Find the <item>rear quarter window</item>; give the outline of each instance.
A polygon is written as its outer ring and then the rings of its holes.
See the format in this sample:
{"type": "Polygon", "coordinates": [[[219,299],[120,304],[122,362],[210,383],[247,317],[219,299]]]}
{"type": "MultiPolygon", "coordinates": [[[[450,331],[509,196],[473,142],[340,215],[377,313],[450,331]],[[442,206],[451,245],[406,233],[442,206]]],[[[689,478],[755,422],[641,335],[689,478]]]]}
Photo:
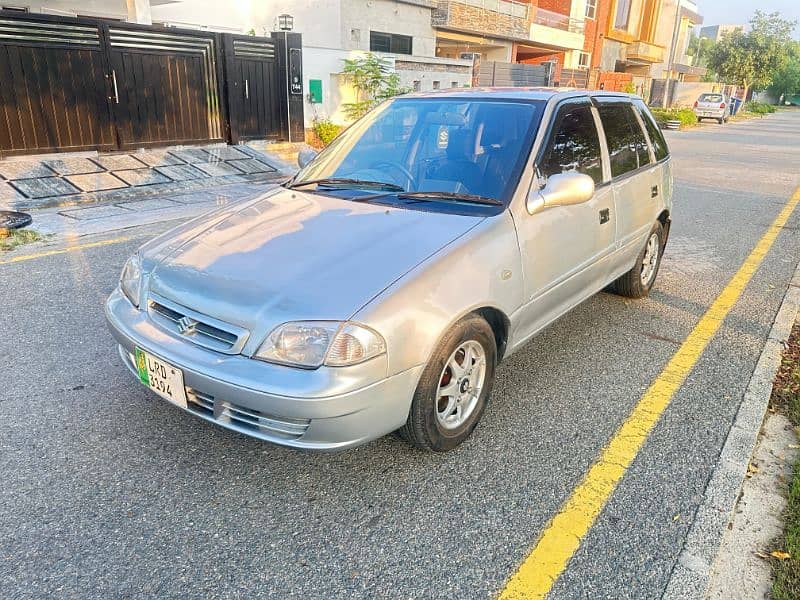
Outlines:
{"type": "Polygon", "coordinates": [[[669,150],[662,132],[658,126],[652,114],[643,101],[639,100],[634,103],[635,107],[643,121],[652,145],[655,155],[656,161],[661,161],[669,156],[669,150]]]}

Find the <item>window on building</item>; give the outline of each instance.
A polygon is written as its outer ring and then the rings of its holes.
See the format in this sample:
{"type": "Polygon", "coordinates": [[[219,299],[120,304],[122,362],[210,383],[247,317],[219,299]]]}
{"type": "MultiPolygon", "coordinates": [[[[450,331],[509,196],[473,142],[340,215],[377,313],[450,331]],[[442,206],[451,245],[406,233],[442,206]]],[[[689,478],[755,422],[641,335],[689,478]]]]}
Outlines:
{"type": "Polygon", "coordinates": [[[432,84],[433,89],[437,90],[440,89],[440,81],[433,81],[432,84]]]}
{"type": "Polygon", "coordinates": [[[578,52],[578,67],[582,69],[588,69],[590,66],[591,54],[586,52],[578,52]]]}
{"type": "Polygon", "coordinates": [[[459,87],[458,82],[456,81],[452,81],[451,84],[451,88],[455,88],[459,87]]]}
{"type": "Polygon", "coordinates": [[[596,19],[597,4],[597,0],[586,0],[586,5],[585,14],[586,18],[592,19],[596,19]]]}
{"type": "Polygon", "coordinates": [[[600,141],[590,106],[586,104],[568,104],[560,109],[556,118],[553,133],[547,145],[540,168],[540,174],[546,177],[556,174],[573,171],[591,176],[597,185],[603,181],[600,141]]]}
{"type": "Polygon", "coordinates": [[[617,0],[615,20],[614,21],[614,28],[620,30],[627,30],[630,18],[631,6],[631,0],[617,0]]]}
{"type": "Polygon", "coordinates": [[[370,51],[374,51],[408,55],[412,54],[412,37],[410,36],[372,31],[370,33],[370,51]]]}
{"type": "Polygon", "coordinates": [[[413,91],[417,92],[421,90],[421,81],[419,80],[413,80],[412,85],[413,91]]]}

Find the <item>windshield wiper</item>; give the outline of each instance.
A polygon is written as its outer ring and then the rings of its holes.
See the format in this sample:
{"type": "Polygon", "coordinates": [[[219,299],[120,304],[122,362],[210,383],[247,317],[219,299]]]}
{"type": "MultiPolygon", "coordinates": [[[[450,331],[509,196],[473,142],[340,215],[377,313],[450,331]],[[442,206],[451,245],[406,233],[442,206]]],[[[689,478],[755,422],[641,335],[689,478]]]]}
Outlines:
{"type": "Polygon", "coordinates": [[[287,188],[292,189],[314,184],[327,186],[348,187],[374,188],[391,191],[397,191],[401,192],[406,191],[404,187],[389,182],[373,181],[349,178],[322,178],[298,182],[287,185],[287,188]]]}
{"type": "Polygon", "coordinates": [[[416,192],[406,192],[398,194],[398,198],[405,199],[427,200],[429,199],[433,201],[440,200],[462,202],[477,204],[497,206],[503,206],[502,202],[496,199],[477,195],[437,191],[418,191],[416,192]]]}

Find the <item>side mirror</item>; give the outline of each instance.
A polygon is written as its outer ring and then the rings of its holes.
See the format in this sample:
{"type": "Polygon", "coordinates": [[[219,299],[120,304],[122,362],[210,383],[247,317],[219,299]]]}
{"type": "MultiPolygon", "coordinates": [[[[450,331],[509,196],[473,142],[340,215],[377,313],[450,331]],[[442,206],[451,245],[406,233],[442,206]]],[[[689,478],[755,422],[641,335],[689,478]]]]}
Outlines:
{"type": "Polygon", "coordinates": [[[550,176],[545,187],[540,190],[532,189],[528,197],[526,205],[528,212],[532,215],[550,207],[576,205],[589,201],[594,196],[595,188],[594,180],[590,176],[574,172],[569,172],[550,176]]]}
{"type": "Polygon", "coordinates": [[[303,148],[298,154],[297,160],[298,166],[302,169],[314,159],[318,154],[316,150],[309,148],[303,148]]]}

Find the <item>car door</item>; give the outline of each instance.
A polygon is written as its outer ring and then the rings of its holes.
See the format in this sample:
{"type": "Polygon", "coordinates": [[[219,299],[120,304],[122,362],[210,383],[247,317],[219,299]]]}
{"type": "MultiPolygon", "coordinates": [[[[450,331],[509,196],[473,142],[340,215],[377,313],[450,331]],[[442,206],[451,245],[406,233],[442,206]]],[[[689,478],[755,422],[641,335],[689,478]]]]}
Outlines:
{"type": "Polygon", "coordinates": [[[617,217],[617,250],[614,267],[614,274],[630,269],[657,217],[656,210],[660,200],[660,168],[654,161],[644,132],[630,102],[626,99],[610,97],[606,98],[600,97],[598,101],[598,109],[608,147],[615,210],[617,217]]]}
{"type": "Polygon", "coordinates": [[[589,201],[578,205],[549,207],[534,215],[527,214],[514,215],[522,257],[525,280],[526,303],[522,309],[518,334],[519,339],[525,339],[587,297],[598,291],[606,284],[609,270],[605,258],[613,252],[615,240],[615,216],[612,187],[606,183],[607,177],[596,111],[588,97],[563,101],[554,112],[549,130],[536,163],[538,173],[533,186],[544,187],[549,176],[565,172],[576,171],[590,176],[595,180],[596,189],[594,197],[589,201]]]}

